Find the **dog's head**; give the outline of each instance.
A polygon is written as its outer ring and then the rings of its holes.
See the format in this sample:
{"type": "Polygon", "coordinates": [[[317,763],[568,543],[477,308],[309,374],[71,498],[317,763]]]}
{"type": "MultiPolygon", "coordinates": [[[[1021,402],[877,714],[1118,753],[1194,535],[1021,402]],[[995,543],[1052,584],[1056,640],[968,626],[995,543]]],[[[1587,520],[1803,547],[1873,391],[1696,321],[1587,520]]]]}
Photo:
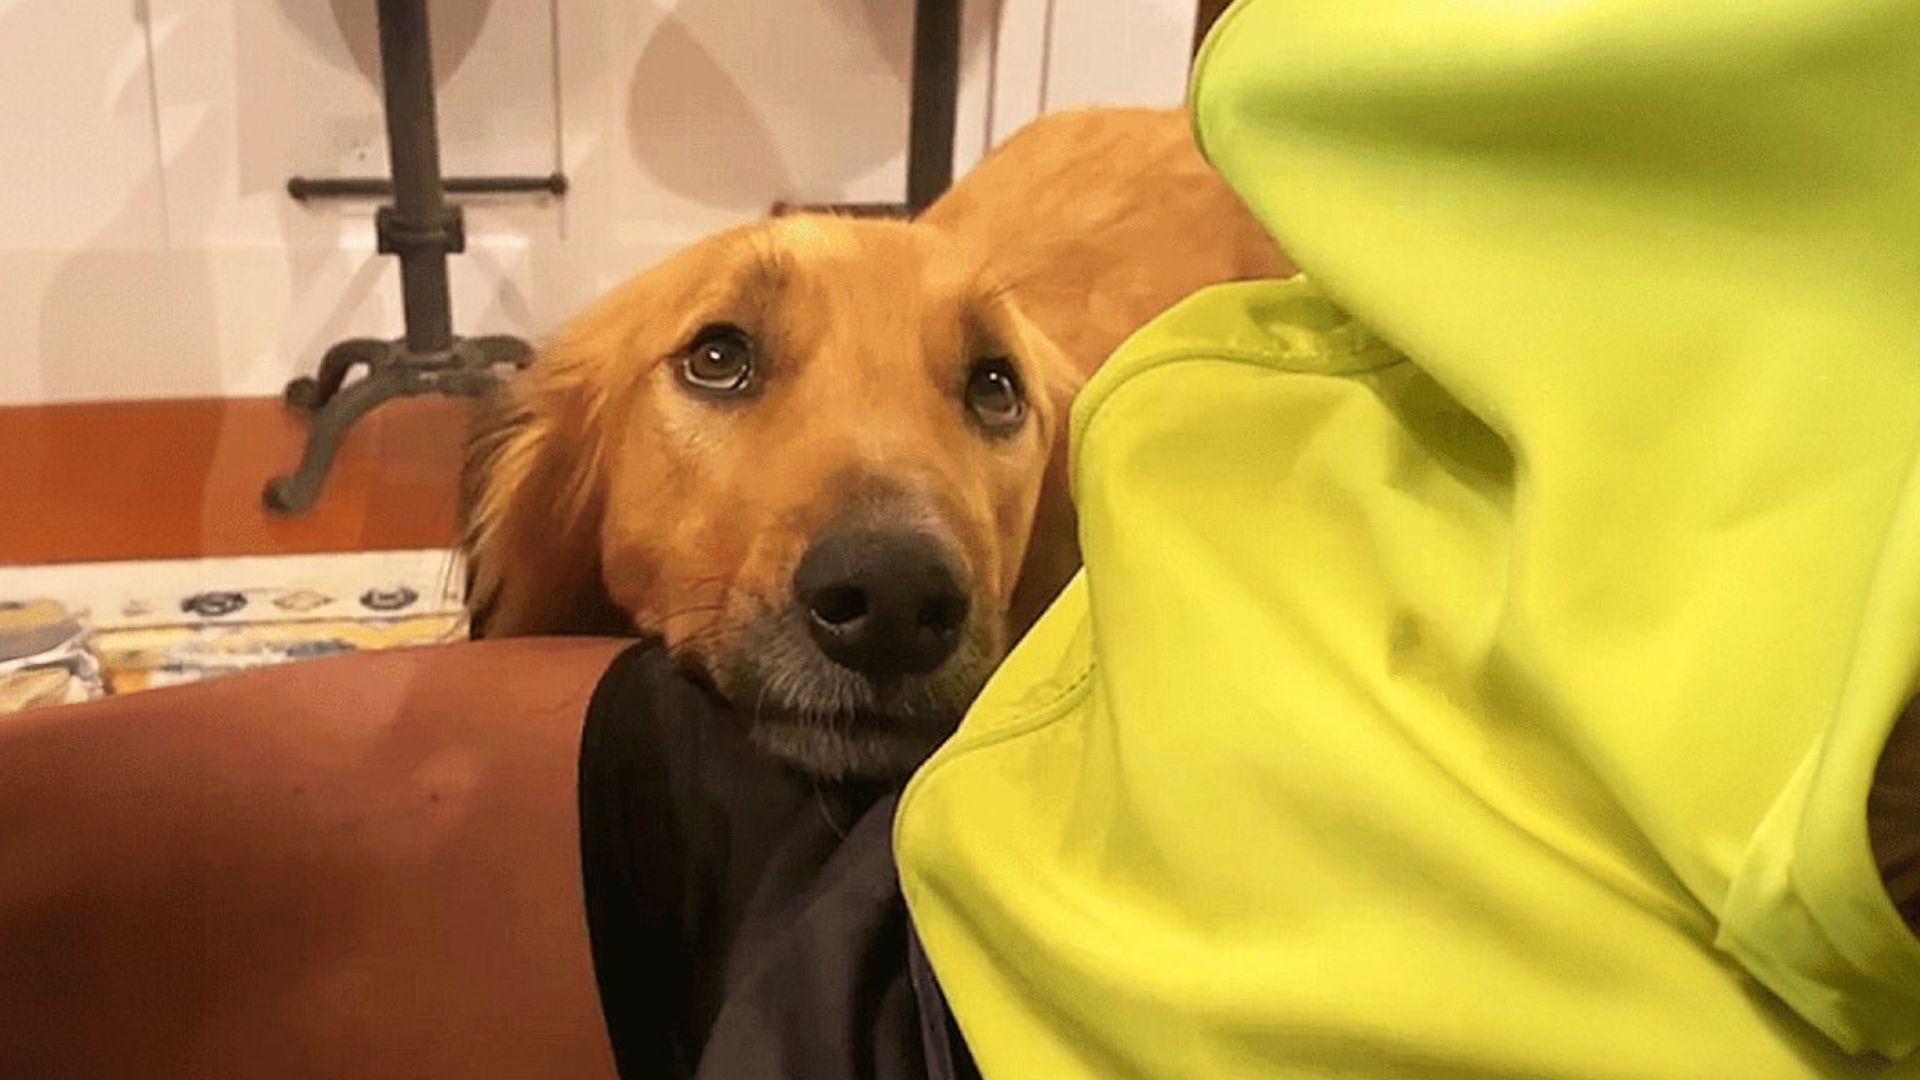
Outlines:
{"type": "Polygon", "coordinates": [[[569,326],[503,399],[471,452],[467,545],[477,632],[494,635],[616,629],[652,634],[740,708],[758,744],[819,775],[889,775],[908,771],[945,737],[1007,647],[1078,565],[1060,450],[1077,371],[1016,307],[1017,289],[983,274],[982,262],[939,231],[909,224],[802,215],[724,233],[687,249],[617,289],[569,326]]]}

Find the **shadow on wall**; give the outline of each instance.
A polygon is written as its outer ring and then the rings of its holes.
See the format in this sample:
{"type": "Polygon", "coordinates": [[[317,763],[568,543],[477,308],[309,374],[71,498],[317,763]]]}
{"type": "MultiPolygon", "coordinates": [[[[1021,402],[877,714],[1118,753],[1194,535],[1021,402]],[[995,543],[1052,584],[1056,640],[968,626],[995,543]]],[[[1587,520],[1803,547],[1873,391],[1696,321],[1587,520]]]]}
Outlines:
{"type": "MultiPolygon", "coordinates": [[[[60,261],[40,290],[39,329],[40,399],[53,401],[100,397],[102,389],[121,381],[153,394],[178,393],[219,380],[218,322],[210,270],[204,253],[163,247],[157,226],[164,220],[166,186],[156,158],[151,158],[110,218],[97,224],[91,235],[59,253],[60,261]],[[150,357],[166,357],[165,375],[155,376],[150,357]],[[130,237],[152,234],[153,240],[129,243],[130,237]]],[[[17,5],[0,16],[0,40],[45,39],[68,5],[56,0],[41,5],[17,5]]],[[[148,112],[145,67],[126,65],[107,91],[102,111],[108,115],[148,112]]]]}
{"type": "MultiPolygon", "coordinates": [[[[356,71],[376,88],[380,83],[379,35],[376,4],[370,0],[275,0],[281,16],[311,46],[315,54],[344,70],[356,71]]],[[[492,0],[464,0],[458,3],[433,3],[429,9],[432,54],[436,85],[444,86],[469,56],[494,5],[492,0]]]]}
{"type": "Polygon", "coordinates": [[[633,67],[627,102],[627,135],[634,162],[663,188],[690,201],[737,213],[762,214],[778,199],[899,198],[903,186],[911,58],[912,4],[897,0],[814,0],[780,5],[778,19],[753,4],[689,3],[662,17],[633,67]]]}
{"type": "MultiPolygon", "coordinates": [[[[137,386],[141,397],[193,394],[220,380],[220,348],[216,288],[205,251],[163,245],[166,185],[155,154],[112,215],[66,251],[39,290],[39,353],[42,401],[97,399],[121,385],[137,386]]],[[[133,489],[167,491],[171,499],[197,506],[202,523],[231,515],[230,507],[211,505],[200,479],[208,474],[228,435],[224,426],[212,438],[170,448],[166,455],[135,456],[114,445],[63,448],[63,453],[117,456],[115,468],[133,489]]],[[[109,115],[147,112],[146,68],[129,65],[108,87],[103,110],[109,115]]],[[[0,41],[13,40],[31,14],[18,6],[0,18],[0,41]]],[[[68,6],[63,0],[48,0],[36,13],[40,20],[59,20],[68,6]]],[[[68,500],[102,497],[100,492],[73,489],[63,495],[68,500]]],[[[61,461],[41,461],[40,467],[65,476],[61,461]]]]}

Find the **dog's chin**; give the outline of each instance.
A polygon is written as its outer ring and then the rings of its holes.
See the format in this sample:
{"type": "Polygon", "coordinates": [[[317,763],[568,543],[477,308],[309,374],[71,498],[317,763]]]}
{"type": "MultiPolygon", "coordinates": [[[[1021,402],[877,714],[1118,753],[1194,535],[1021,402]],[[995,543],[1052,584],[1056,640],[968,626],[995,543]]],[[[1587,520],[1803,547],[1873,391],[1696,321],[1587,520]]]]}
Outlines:
{"type": "Polygon", "coordinates": [[[748,736],[756,747],[801,771],[828,780],[896,780],[910,775],[950,734],[957,720],[937,727],[903,723],[894,718],[870,714],[833,717],[787,713],[769,710],[749,719],[748,736]]]}
{"type": "Polygon", "coordinates": [[[727,654],[704,664],[716,689],[737,708],[754,745],[801,771],[828,780],[892,780],[905,778],[950,735],[991,671],[998,652],[987,629],[968,633],[961,647],[936,671],[879,685],[821,655],[797,620],[775,615],[761,620],[737,636],[727,654]]]}

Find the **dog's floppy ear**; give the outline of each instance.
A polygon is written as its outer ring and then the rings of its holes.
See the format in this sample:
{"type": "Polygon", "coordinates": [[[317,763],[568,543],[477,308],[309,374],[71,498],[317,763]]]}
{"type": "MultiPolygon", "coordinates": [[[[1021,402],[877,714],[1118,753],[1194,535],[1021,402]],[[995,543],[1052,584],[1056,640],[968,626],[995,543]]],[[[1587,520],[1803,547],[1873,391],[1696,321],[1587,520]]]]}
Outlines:
{"type": "Polygon", "coordinates": [[[1081,565],[1076,513],[1072,499],[1069,460],[1069,434],[1072,403],[1086,378],[1031,322],[1018,318],[1023,350],[1033,358],[1039,384],[1030,392],[1045,401],[1047,418],[1051,426],[1049,453],[1029,540],[1009,608],[1009,630],[1014,639],[1025,633],[1066,586],[1081,565]]]}
{"type": "Polygon", "coordinates": [[[467,561],[468,603],[474,637],[588,633],[629,634],[633,628],[608,597],[602,581],[599,532],[603,513],[607,334],[589,325],[569,326],[529,369],[487,401],[468,447],[461,485],[464,553],[467,561]]]}

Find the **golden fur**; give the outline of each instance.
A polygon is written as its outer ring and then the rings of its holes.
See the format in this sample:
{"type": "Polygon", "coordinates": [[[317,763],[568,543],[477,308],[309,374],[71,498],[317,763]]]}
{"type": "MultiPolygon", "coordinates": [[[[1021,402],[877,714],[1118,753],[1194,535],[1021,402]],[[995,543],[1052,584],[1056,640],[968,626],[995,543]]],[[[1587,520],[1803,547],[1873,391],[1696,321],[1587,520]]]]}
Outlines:
{"type": "Polygon", "coordinates": [[[1080,384],[1125,337],[1176,300],[1209,283],[1290,273],[1284,257],[1197,153],[1182,112],[1135,109],[1058,113],[1023,128],[912,223],[803,214],[754,224],[709,237],[629,280],[566,326],[499,404],[471,451],[466,539],[476,633],[490,635],[615,631],[652,634],[731,697],[769,717],[762,742],[819,772],[887,772],[910,766],[953,722],[998,658],[1079,565],[1063,452],[1068,405],[1080,384]],[[854,512],[911,522],[950,546],[973,599],[964,645],[946,667],[889,696],[815,662],[784,623],[795,565],[818,531],[854,512]],[[751,400],[715,401],[687,391],[676,376],[700,328],[725,323],[751,333],[765,382],[751,400]],[[1027,421],[1014,435],[989,439],[969,422],[959,399],[973,362],[1007,356],[1027,394],[1027,421]],[[875,713],[911,719],[909,746],[861,721],[875,713]]]}

